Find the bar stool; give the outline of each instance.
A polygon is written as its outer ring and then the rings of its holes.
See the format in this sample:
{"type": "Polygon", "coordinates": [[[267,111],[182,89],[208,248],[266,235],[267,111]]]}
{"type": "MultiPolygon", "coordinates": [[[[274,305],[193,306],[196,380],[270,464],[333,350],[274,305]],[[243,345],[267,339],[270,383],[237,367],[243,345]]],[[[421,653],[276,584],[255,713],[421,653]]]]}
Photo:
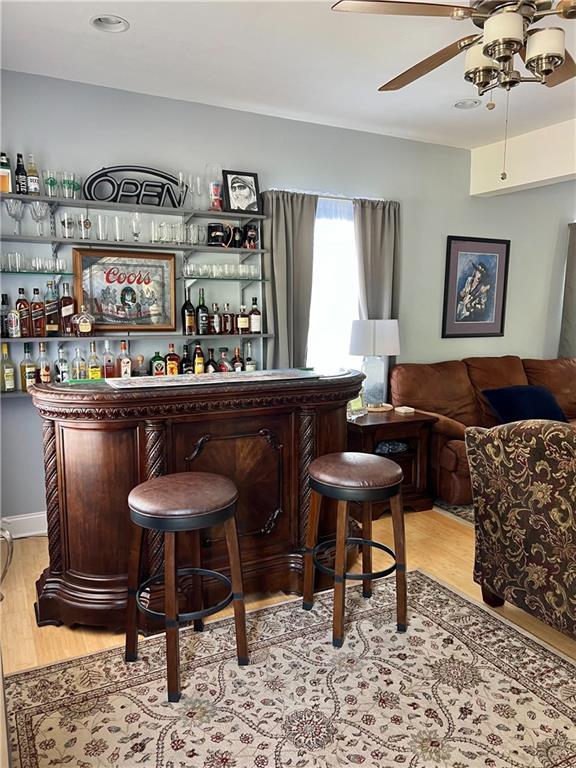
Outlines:
{"type": "Polygon", "coordinates": [[[185,472],[164,476],[142,483],[131,491],[128,498],[133,531],[129,559],[127,617],[125,660],[131,662],[137,660],[137,610],[150,617],[164,619],[166,635],[168,701],[177,702],[180,698],[179,649],[179,626],[181,622],[194,621],[195,629],[203,629],[202,618],[221,610],[233,600],[238,663],[243,666],[249,663],[246,631],[240,555],[235,517],[235,509],[238,493],[233,481],[220,475],[201,472],[185,472]],[[189,568],[176,569],[176,533],[184,531],[195,532],[224,523],[229,558],[231,579],[218,572],[201,568],[199,561],[189,568]],[[164,573],[152,577],[141,583],[142,573],[142,549],[144,529],[160,531],[164,534],[164,573]],[[194,590],[201,607],[197,610],[178,614],[177,579],[182,576],[193,576],[194,590]],[[207,608],[202,608],[201,591],[201,576],[209,576],[225,584],[231,592],[217,604],[207,608]],[[152,610],[142,603],[142,593],[154,584],[164,584],[165,613],[152,610]]]}
{"type": "Polygon", "coordinates": [[[365,453],[345,452],[324,455],[314,460],[309,466],[309,485],[312,490],[304,559],[303,608],[309,611],[313,606],[313,595],[315,568],[334,577],[333,642],[334,647],[342,647],[343,641],[345,594],[345,579],[363,580],[363,597],[371,597],[373,580],[396,572],[397,630],[404,633],[407,623],[407,602],[404,521],[401,485],[403,478],[403,472],[399,465],[387,458],[365,453]],[[380,543],[372,540],[372,502],[380,502],[388,499],[390,503],[394,534],[395,551],[380,543]],[[338,500],[336,538],[317,544],[319,517],[323,496],[338,500]],[[350,501],[362,502],[362,538],[347,537],[348,519],[348,506],[350,501]],[[345,573],[346,544],[357,544],[362,546],[362,574],[345,573]],[[392,566],[376,572],[372,571],[372,547],[388,553],[395,560],[392,566]],[[335,544],[335,568],[331,569],[319,562],[317,553],[335,544]]]}

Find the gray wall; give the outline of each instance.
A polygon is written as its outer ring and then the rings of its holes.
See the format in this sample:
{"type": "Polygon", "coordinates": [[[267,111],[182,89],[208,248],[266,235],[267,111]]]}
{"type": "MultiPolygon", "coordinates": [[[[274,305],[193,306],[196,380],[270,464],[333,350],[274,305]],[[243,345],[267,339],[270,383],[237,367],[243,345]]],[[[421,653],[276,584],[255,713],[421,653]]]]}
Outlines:
{"type": "MultiPolygon", "coordinates": [[[[488,199],[469,197],[469,153],[463,150],[194,104],[11,72],[2,73],[2,149],[14,157],[17,151],[35,151],[40,166],[75,170],[85,175],[100,167],[125,162],[159,167],[168,170],[202,171],[207,161],[220,161],[225,168],[257,170],[262,188],[279,188],[400,200],[402,207],[402,258],[398,272],[398,303],[402,351],[399,361],[433,361],[472,355],[514,354],[538,357],[555,356],[559,337],[563,271],[567,244],[568,222],[574,219],[576,184],[570,182],[488,199]],[[446,240],[448,234],[511,239],[511,249],[505,337],[489,339],[440,339],[446,240]]],[[[40,425],[29,402],[13,401],[4,407],[2,431],[2,515],[21,514],[43,510],[40,470],[40,425]]]]}

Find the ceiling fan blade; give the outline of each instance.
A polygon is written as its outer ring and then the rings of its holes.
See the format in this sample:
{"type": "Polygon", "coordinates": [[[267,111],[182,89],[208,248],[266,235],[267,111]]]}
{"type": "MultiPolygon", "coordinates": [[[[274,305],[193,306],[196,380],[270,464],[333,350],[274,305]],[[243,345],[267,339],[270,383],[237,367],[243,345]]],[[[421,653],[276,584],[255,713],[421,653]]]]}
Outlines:
{"type": "Polygon", "coordinates": [[[423,2],[404,2],[400,0],[341,0],[332,6],[332,10],[339,11],[393,15],[424,16],[446,17],[462,19],[471,17],[474,12],[473,8],[465,6],[439,4],[423,2]]]}
{"type": "Polygon", "coordinates": [[[472,35],[463,38],[453,43],[418,63],[378,89],[380,92],[397,90],[409,84],[432,71],[456,56],[462,51],[477,41],[481,35],[472,35]]]}
{"type": "Polygon", "coordinates": [[[547,87],[554,87],[576,76],[576,63],[571,55],[565,50],[565,62],[551,74],[548,77],[545,83],[547,87]]]}

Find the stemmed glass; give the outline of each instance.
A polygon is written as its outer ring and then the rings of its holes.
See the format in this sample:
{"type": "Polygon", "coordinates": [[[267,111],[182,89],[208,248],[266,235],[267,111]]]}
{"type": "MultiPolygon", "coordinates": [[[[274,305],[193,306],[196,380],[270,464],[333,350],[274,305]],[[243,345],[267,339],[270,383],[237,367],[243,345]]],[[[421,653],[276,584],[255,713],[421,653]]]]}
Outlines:
{"type": "Polygon", "coordinates": [[[131,227],[133,235],[134,241],[137,242],[139,241],[139,237],[141,233],[142,222],[141,219],[141,214],[138,212],[133,212],[131,218],[131,227]]]}
{"type": "Polygon", "coordinates": [[[13,235],[16,236],[21,234],[21,222],[24,212],[24,205],[22,201],[17,199],[8,199],[4,201],[9,216],[14,220],[15,224],[13,235]]]}
{"type": "Polygon", "coordinates": [[[49,206],[47,203],[39,201],[34,201],[30,203],[30,213],[32,218],[36,223],[38,237],[44,237],[43,224],[43,220],[49,215],[49,206]]]}
{"type": "Polygon", "coordinates": [[[179,202],[179,208],[185,208],[185,202],[188,192],[187,175],[183,172],[179,172],[178,175],[179,202]]]}
{"type": "Polygon", "coordinates": [[[188,184],[190,191],[191,205],[194,210],[202,210],[208,205],[205,201],[205,182],[203,176],[199,174],[188,174],[188,184]]]}

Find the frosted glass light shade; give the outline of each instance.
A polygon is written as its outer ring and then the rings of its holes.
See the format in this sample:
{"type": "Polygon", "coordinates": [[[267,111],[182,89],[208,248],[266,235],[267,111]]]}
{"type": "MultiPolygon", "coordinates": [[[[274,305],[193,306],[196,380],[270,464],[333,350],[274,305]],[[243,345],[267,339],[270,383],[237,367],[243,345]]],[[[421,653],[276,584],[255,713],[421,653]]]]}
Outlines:
{"type": "Polygon", "coordinates": [[[524,20],[522,14],[511,12],[502,12],[488,18],[484,24],[483,41],[483,50],[484,54],[500,61],[507,60],[522,47],[524,40],[524,20]]]}
{"type": "Polygon", "coordinates": [[[544,28],[536,31],[528,36],[526,52],[526,63],[527,65],[537,57],[551,57],[565,59],[565,31],[560,28],[544,28]]]}
{"type": "Polygon", "coordinates": [[[466,72],[476,69],[488,68],[491,69],[496,69],[496,65],[493,59],[487,56],[483,52],[483,43],[479,43],[467,49],[465,57],[465,68],[466,72]]]}
{"type": "Polygon", "coordinates": [[[398,320],[355,320],[352,324],[350,351],[350,355],[373,356],[389,356],[398,354],[400,350],[398,326],[398,320]]]}

